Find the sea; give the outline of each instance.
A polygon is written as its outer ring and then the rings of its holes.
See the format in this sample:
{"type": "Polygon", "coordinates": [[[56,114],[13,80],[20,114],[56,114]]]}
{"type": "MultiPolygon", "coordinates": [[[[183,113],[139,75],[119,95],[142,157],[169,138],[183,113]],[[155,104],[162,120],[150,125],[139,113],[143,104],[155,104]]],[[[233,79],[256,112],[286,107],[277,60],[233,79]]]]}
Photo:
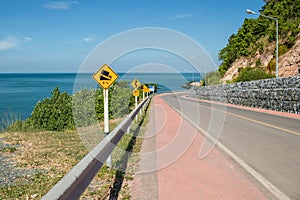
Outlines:
{"type": "MultiPolygon", "coordinates": [[[[65,92],[72,94],[81,89],[86,88],[94,88],[99,87],[96,82],[92,77],[92,74],[61,73],[14,73],[12,74],[4,73],[0,75],[0,122],[4,120],[14,120],[15,118],[23,120],[29,117],[36,104],[46,98],[51,96],[51,92],[57,85],[61,92],[65,92]]],[[[134,79],[138,79],[142,83],[157,83],[159,88],[158,92],[160,93],[176,91],[182,91],[186,90],[181,86],[190,81],[200,81],[202,76],[200,73],[122,73],[118,73],[119,77],[117,81],[124,80],[128,81],[129,85],[134,79]]]]}

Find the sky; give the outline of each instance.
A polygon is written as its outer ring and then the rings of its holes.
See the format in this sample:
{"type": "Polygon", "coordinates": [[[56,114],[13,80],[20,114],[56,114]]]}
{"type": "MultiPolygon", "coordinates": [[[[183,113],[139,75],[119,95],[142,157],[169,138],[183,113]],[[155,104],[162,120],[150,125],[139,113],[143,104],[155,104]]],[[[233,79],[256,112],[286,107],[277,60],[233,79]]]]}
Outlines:
{"type": "MultiPolygon", "coordinates": [[[[126,31],[148,27],[157,27],[176,31],[190,38],[202,46],[215,63],[219,66],[218,52],[226,46],[229,37],[236,32],[246,18],[255,17],[247,15],[245,11],[248,8],[258,12],[264,4],[263,0],[220,0],[214,1],[192,0],[179,1],[169,0],[72,0],[68,1],[22,0],[0,0],[0,73],[33,73],[77,72],[94,49],[106,40],[126,31]]],[[[125,65],[130,65],[137,57],[141,60],[145,57],[148,62],[152,62],[148,55],[152,54],[156,63],[164,63],[158,59],[170,59],[170,53],[161,52],[162,56],[157,56],[158,52],[152,53],[147,50],[134,56],[129,55],[126,61],[117,63],[124,66],[120,71],[128,70],[125,65]]],[[[114,43],[114,48],[122,47],[122,43],[114,43]]],[[[176,59],[172,59],[175,66],[176,59]]],[[[173,40],[169,42],[177,43],[173,40]]],[[[178,65],[183,64],[178,61],[178,65]]]]}

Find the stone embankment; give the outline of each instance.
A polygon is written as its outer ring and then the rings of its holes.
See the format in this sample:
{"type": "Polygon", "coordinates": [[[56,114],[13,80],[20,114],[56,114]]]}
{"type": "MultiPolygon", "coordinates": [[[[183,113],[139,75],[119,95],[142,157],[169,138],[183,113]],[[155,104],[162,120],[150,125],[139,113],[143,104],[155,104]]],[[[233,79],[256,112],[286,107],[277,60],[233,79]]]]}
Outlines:
{"type": "Polygon", "coordinates": [[[292,76],[292,77],[268,79],[261,80],[255,81],[243,82],[232,84],[227,84],[214,86],[198,87],[192,87],[189,91],[189,96],[207,100],[215,101],[239,105],[266,109],[300,114],[300,76],[292,76]]]}

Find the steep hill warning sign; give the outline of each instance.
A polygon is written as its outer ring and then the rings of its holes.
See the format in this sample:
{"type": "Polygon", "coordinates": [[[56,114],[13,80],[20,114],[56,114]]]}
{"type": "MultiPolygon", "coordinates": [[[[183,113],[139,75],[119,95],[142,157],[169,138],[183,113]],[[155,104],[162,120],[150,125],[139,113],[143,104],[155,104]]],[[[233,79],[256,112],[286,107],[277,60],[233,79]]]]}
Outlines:
{"type": "Polygon", "coordinates": [[[93,76],[94,80],[104,89],[108,89],[118,78],[118,77],[117,73],[112,70],[107,64],[104,64],[93,76]]]}

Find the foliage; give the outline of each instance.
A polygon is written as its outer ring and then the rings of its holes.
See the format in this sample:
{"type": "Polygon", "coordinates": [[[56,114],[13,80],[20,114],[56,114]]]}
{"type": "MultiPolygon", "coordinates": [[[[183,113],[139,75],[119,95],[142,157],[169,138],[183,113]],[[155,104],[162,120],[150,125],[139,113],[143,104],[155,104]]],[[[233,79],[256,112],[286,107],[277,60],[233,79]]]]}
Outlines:
{"type": "MultiPolygon", "coordinates": [[[[88,126],[94,124],[98,121],[104,120],[104,107],[103,100],[104,102],[103,91],[102,87],[97,89],[84,89],[78,92],[73,95],[73,112],[75,121],[77,126],[81,127],[88,126]]],[[[108,91],[109,97],[109,117],[112,119],[121,117],[126,114],[130,113],[130,108],[133,103],[132,93],[129,86],[129,83],[125,81],[121,81],[116,83],[111,87],[110,87],[108,91]]]]}
{"type": "Polygon", "coordinates": [[[211,72],[207,72],[209,73],[205,74],[202,80],[203,84],[203,86],[217,85],[220,84],[221,77],[219,72],[217,71],[213,71],[211,72]]]}
{"type": "Polygon", "coordinates": [[[72,113],[72,97],[65,92],[63,93],[60,92],[58,86],[51,92],[52,96],[49,98],[45,98],[42,102],[38,102],[33,111],[30,118],[29,118],[28,122],[33,129],[44,130],[57,131],[61,131],[74,128],[74,123],[72,113]]]}
{"type": "Polygon", "coordinates": [[[31,116],[27,120],[23,121],[18,120],[11,125],[6,129],[9,131],[24,131],[37,130],[42,131],[46,130],[53,131],[61,131],[70,129],[74,129],[74,124],[72,112],[72,97],[65,92],[63,93],[60,92],[58,86],[51,92],[52,96],[50,98],[46,98],[42,101],[37,103],[32,112],[31,116]]]}
{"type": "Polygon", "coordinates": [[[95,95],[96,97],[99,91],[94,89],[86,89],[86,88],[76,92],[73,96],[73,112],[74,120],[76,124],[76,126],[80,127],[84,127],[96,123],[96,115],[95,108],[98,106],[102,105],[103,108],[103,103],[95,104],[95,95]]]}
{"type": "Polygon", "coordinates": [[[130,88],[129,83],[125,81],[120,81],[113,86],[110,93],[110,100],[109,105],[110,103],[110,109],[109,111],[111,118],[118,118],[123,116],[126,114],[130,113],[130,108],[133,104],[133,101],[132,92],[130,88]]]}
{"type": "Polygon", "coordinates": [[[21,116],[19,114],[15,114],[14,112],[9,110],[9,111],[3,114],[4,115],[0,114],[0,133],[3,132],[9,127],[13,124],[15,123],[19,125],[18,126],[20,126],[19,123],[20,125],[21,120],[21,116]]]}
{"type": "Polygon", "coordinates": [[[275,20],[270,19],[263,16],[264,15],[277,18],[279,22],[279,32],[281,47],[279,55],[281,55],[287,51],[287,49],[292,47],[299,33],[300,29],[299,27],[300,23],[300,0],[275,0],[271,1],[267,1],[260,11],[261,14],[257,19],[245,19],[243,24],[236,34],[231,35],[228,41],[227,46],[219,51],[219,58],[222,62],[218,70],[222,78],[226,72],[231,66],[234,61],[242,56],[253,56],[258,50],[262,52],[268,44],[270,42],[275,42],[276,38],[276,31],[275,20]],[[266,41],[262,40],[267,37],[266,41]]]}
{"type": "MultiPolygon", "coordinates": [[[[81,127],[89,126],[104,118],[103,91],[102,89],[83,89],[77,92],[72,96],[64,92],[62,94],[57,86],[52,92],[52,96],[49,98],[45,98],[42,102],[38,102],[29,118],[26,121],[16,120],[6,129],[11,132],[16,131],[62,131],[70,129],[74,129],[76,121],[76,126],[81,127]]],[[[130,87],[128,82],[124,81],[120,81],[109,88],[109,113],[110,119],[119,118],[129,113],[134,101],[130,87]]]]}
{"type": "Polygon", "coordinates": [[[239,76],[232,81],[235,82],[242,82],[256,80],[272,78],[274,78],[274,75],[266,73],[266,72],[259,68],[247,67],[245,68],[240,70],[239,76]]]}
{"type": "Polygon", "coordinates": [[[278,56],[280,56],[284,54],[288,51],[288,47],[285,45],[280,45],[278,49],[278,56]]]}
{"type": "Polygon", "coordinates": [[[267,66],[266,70],[270,73],[274,72],[276,69],[276,61],[273,57],[273,59],[271,59],[267,66]]]}

